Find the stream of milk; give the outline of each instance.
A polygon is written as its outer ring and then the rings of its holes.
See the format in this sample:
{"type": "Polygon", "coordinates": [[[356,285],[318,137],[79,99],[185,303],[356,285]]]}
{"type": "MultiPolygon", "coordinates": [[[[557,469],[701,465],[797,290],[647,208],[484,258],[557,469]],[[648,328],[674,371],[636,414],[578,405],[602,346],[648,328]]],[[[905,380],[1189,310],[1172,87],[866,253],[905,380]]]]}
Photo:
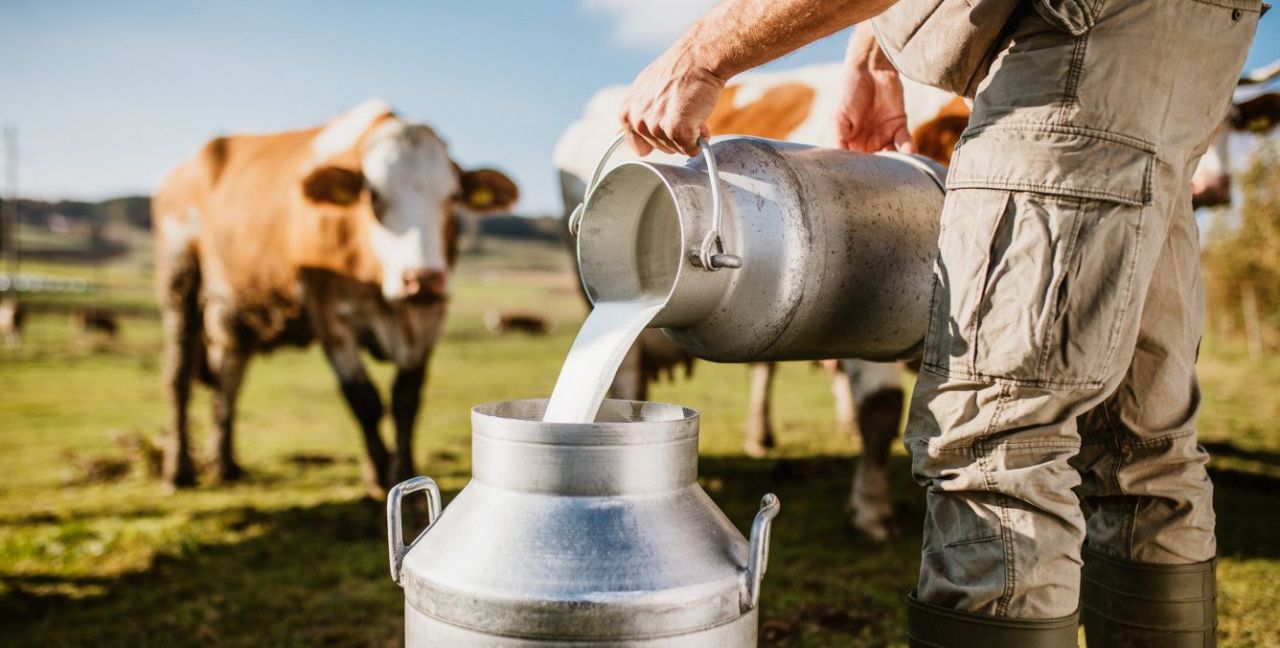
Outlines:
{"type": "Polygon", "coordinates": [[[623,359],[637,337],[662,308],[662,301],[639,300],[634,301],[599,302],[589,314],[573,343],[559,376],[543,419],[544,422],[567,423],[592,423],[623,359]]]}

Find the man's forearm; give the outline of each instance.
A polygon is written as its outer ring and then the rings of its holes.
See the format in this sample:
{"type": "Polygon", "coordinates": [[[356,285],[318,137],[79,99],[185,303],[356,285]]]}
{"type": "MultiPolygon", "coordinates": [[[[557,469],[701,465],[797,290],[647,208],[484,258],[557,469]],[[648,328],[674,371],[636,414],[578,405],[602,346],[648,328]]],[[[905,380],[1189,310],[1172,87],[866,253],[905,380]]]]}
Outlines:
{"type": "Polygon", "coordinates": [[[696,65],[724,80],[744,71],[778,58],[818,39],[874,16],[893,4],[894,0],[724,0],[691,26],[672,48],[682,56],[689,56],[696,65]]]}

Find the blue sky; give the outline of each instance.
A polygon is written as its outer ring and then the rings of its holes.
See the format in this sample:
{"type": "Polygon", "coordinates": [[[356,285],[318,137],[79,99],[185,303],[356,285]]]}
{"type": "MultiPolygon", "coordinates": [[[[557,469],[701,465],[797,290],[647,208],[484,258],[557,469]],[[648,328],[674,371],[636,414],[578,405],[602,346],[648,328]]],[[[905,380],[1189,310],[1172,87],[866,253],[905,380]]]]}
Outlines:
{"type": "MultiPolygon", "coordinates": [[[[0,0],[0,122],[18,126],[22,159],[20,184],[24,196],[94,198],[149,191],[169,168],[214,134],[287,128],[317,123],[367,97],[383,97],[404,114],[434,125],[449,142],[454,155],[463,165],[496,165],[514,175],[524,191],[523,212],[559,212],[560,202],[550,159],[554,142],[594,91],[605,85],[626,83],[709,2],[705,0],[424,0],[356,3],[325,0],[115,2],[0,0]]],[[[840,59],[846,34],[835,35],[772,65],[777,69],[840,59]]],[[[1280,58],[1280,14],[1264,19],[1248,64],[1254,67],[1280,58]]]]}

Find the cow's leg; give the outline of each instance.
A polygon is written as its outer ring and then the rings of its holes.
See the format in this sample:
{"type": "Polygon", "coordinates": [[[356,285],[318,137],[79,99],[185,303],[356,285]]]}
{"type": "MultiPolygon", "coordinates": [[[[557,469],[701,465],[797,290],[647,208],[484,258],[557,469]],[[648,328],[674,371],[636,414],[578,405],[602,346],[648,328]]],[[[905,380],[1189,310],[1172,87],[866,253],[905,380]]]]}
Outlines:
{"type": "Polygon", "coordinates": [[[856,422],[862,441],[862,453],[855,467],[850,498],[848,505],[851,525],[876,540],[884,541],[896,534],[896,527],[889,494],[887,463],[891,445],[900,428],[904,395],[901,383],[902,365],[854,361],[844,361],[854,391],[857,415],[856,422]]]}
{"type": "Polygon", "coordinates": [[[744,451],[748,456],[757,457],[763,456],[776,444],[771,422],[771,410],[772,384],[777,365],[772,362],[760,362],[750,364],[750,383],[748,412],[744,433],[744,451]]]}
{"type": "Polygon", "coordinates": [[[413,461],[413,434],[422,399],[422,394],[426,376],[426,361],[406,368],[398,369],[392,389],[391,405],[396,434],[396,452],[392,461],[389,484],[395,484],[414,476],[413,461]]]}
{"type": "Polygon", "coordinates": [[[844,370],[842,361],[836,360],[823,360],[820,364],[830,380],[835,412],[838,433],[852,437],[856,431],[855,408],[855,400],[852,382],[848,373],[844,370]]]}
{"type": "Polygon", "coordinates": [[[184,254],[160,267],[159,289],[162,318],[163,347],[162,352],[164,392],[170,406],[170,420],[164,445],[163,478],[169,488],[194,486],[196,474],[189,450],[187,409],[190,397],[193,373],[201,347],[201,327],[198,295],[200,284],[199,270],[194,254],[184,254]]]}
{"type": "Polygon", "coordinates": [[[362,467],[363,478],[371,496],[378,498],[384,497],[386,488],[381,478],[387,474],[390,455],[379,434],[379,424],[385,408],[375,387],[367,375],[354,336],[345,331],[328,333],[322,341],[326,355],[340,383],[341,390],[361,429],[366,447],[366,457],[362,467]]]}
{"type": "Polygon", "coordinates": [[[214,435],[212,441],[212,453],[215,459],[215,478],[221,482],[229,482],[241,478],[244,473],[235,458],[233,446],[233,431],[236,403],[249,356],[247,352],[234,347],[229,348],[214,345],[210,347],[209,361],[215,380],[212,404],[214,423],[214,435]]]}

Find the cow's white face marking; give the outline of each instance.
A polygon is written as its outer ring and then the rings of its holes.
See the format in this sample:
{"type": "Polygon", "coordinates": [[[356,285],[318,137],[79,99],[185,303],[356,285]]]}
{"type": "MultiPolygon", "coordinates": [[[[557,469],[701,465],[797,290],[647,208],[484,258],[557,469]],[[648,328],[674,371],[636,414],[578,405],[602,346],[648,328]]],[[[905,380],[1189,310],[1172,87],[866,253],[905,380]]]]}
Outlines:
{"type": "Polygon", "coordinates": [[[363,173],[375,197],[374,204],[378,222],[372,228],[370,241],[382,268],[382,292],[389,301],[405,297],[404,273],[412,271],[447,271],[444,224],[452,215],[449,209],[451,198],[459,192],[459,182],[443,142],[429,127],[393,119],[378,126],[366,140],[362,162],[363,173]]]}

